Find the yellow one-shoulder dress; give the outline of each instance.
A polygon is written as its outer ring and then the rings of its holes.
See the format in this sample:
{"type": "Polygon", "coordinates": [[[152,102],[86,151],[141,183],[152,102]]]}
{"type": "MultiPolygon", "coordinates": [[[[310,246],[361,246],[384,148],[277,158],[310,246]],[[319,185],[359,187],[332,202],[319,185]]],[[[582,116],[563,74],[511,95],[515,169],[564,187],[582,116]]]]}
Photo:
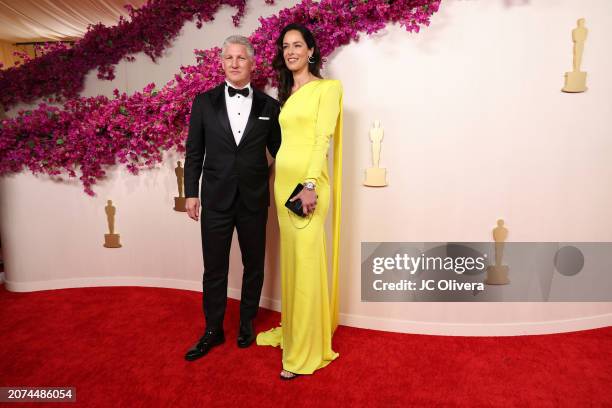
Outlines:
{"type": "Polygon", "coordinates": [[[336,80],[314,80],[304,85],[291,95],[282,108],[279,118],[282,134],[282,143],[276,157],[276,167],[274,193],[280,231],[281,303],[281,326],[261,333],[257,337],[257,345],[281,346],[283,369],[298,374],[311,374],[316,370],[325,366],[339,356],[332,348],[332,335],[337,325],[338,311],[338,276],[341,181],[342,125],[342,84],[336,80]],[[316,208],[312,216],[304,218],[295,215],[285,207],[285,203],[297,184],[307,180],[315,181],[318,198],[316,208]],[[329,290],[325,224],[330,205],[333,204],[331,279],[331,291],[329,290]],[[333,190],[330,185],[327,154],[332,140],[334,148],[333,190]]]}

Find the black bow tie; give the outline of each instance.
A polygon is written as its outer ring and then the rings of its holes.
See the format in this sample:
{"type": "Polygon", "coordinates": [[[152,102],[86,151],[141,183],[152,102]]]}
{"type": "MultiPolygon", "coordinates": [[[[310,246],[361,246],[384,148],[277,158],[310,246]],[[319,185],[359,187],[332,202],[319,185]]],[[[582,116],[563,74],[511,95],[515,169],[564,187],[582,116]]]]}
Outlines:
{"type": "Polygon", "coordinates": [[[246,98],[249,94],[249,88],[237,89],[232,87],[228,85],[228,92],[230,97],[232,97],[236,95],[237,93],[242,95],[246,98]]]}

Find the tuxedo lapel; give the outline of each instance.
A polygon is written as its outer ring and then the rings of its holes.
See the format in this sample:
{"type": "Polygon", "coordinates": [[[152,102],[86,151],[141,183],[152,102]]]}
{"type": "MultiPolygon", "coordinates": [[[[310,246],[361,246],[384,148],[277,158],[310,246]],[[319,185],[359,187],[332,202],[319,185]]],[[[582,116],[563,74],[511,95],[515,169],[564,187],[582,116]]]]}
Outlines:
{"type": "Polygon", "coordinates": [[[247,123],[245,128],[244,133],[240,141],[239,146],[249,135],[249,134],[259,119],[258,119],[264,107],[265,103],[264,97],[259,90],[253,88],[253,99],[251,109],[247,123]]]}
{"type": "Polygon", "coordinates": [[[215,91],[216,93],[213,98],[213,106],[216,112],[217,118],[222,128],[235,144],[235,140],[231,129],[225,98],[225,82],[217,87],[215,91]]]}

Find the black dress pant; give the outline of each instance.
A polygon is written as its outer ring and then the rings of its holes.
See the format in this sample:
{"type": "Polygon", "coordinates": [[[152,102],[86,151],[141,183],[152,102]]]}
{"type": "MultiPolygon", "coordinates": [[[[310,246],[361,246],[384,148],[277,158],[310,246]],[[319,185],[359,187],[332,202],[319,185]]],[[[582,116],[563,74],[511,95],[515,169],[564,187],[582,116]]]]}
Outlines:
{"type": "Polygon", "coordinates": [[[207,209],[202,209],[201,221],[202,246],[204,261],[203,286],[203,306],[207,329],[223,330],[223,323],[227,300],[228,275],[230,250],[234,228],[236,227],[240,249],[242,254],[243,272],[240,311],[240,319],[245,322],[254,319],[258,310],[264,275],[265,248],[266,242],[266,226],[268,214],[267,206],[255,212],[245,207],[238,192],[230,209],[223,211],[218,211],[207,209]]]}

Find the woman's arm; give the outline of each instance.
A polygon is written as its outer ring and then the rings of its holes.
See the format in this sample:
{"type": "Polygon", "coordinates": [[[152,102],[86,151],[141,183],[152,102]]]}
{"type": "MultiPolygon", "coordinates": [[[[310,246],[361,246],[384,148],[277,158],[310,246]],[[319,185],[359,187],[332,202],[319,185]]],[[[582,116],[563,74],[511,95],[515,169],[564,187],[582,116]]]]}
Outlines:
{"type": "Polygon", "coordinates": [[[305,183],[314,183],[315,189],[311,190],[305,188],[293,199],[301,199],[305,215],[315,210],[316,205],[316,187],[323,168],[327,165],[327,155],[331,139],[335,131],[337,125],[337,121],[341,106],[342,86],[340,81],[330,81],[329,85],[323,92],[320,98],[315,129],[315,140],[311,155],[309,166],[306,173],[305,183]]]}
{"type": "Polygon", "coordinates": [[[315,129],[315,142],[311,154],[310,163],[305,177],[306,181],[310,180],[316,184],[321,174],[322,170],[327,164],[327,155],[332,135],[333,136],[337,123],[338,116],[340,111],[340,104],[342,93],[342,86],[339,80],[330,81],[328,88],[323,91],[319,103],[317,118],[315,129]]]}

